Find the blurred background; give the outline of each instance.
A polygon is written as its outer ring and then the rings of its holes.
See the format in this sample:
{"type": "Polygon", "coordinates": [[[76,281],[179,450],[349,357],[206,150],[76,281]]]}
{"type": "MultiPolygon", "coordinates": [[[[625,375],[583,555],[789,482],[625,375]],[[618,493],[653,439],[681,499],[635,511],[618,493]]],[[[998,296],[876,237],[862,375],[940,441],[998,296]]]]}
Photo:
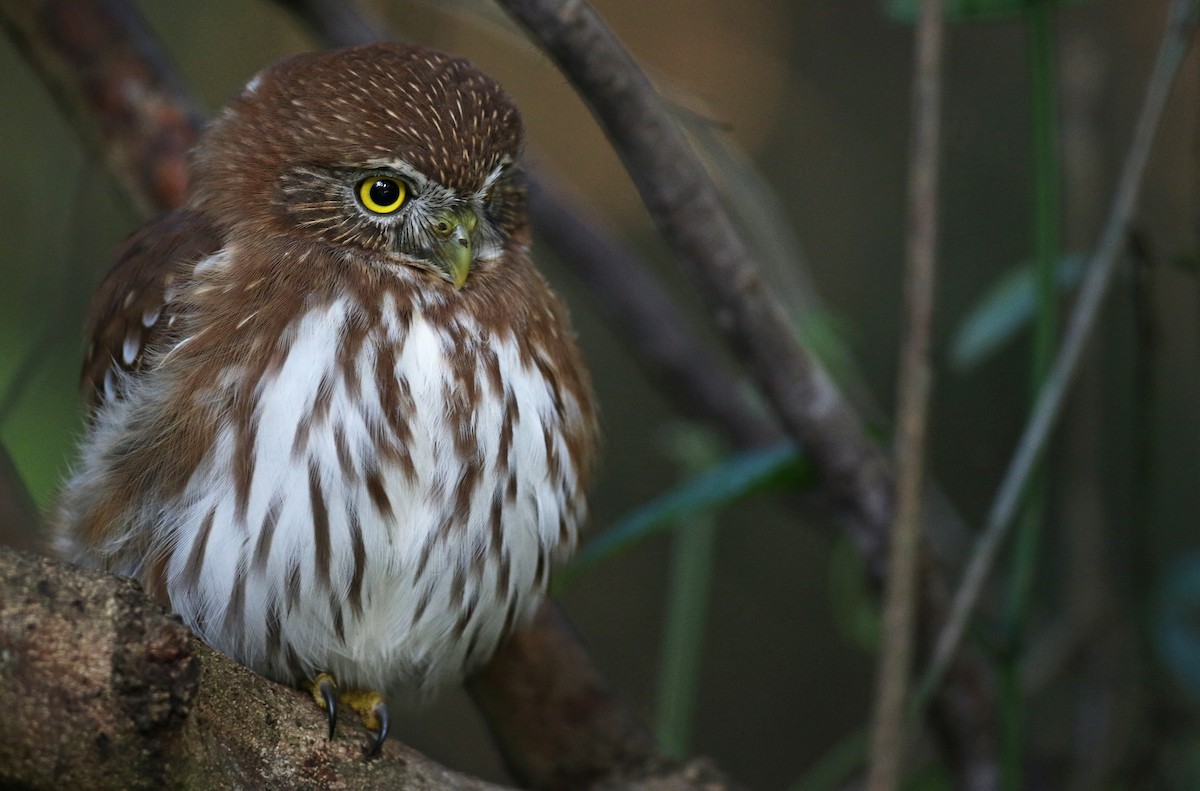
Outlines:
{"type": "MultiPolygon", "coordinates": [[[[1191,56],[1181,73],[1154,149],[1131,244],[1048,462],[1032,597],[1021,613],[1022,640],[1008,640],[1004,618],[981,617],[974,639],[999,666],[1016,661],[1026,678],[1021,759],[1030,788],[1200,788],[1200,464],[1197,140],[1199,61],[1191,56]]],[[[596,6],[673,103],[743,219],[796,323],[851,394],[880,438],[888,437],[899,341],[912,38],[904,4],[865,0],[595,0],[596,6]]],[[[711,578],[682,595],[701,611],[697,680],[673,694],[693,708],[664,705],[664,692],[690,660],[665,646],[673,539],[659,534],[575,577],[559,596],[612,683],[682,751],[705,754],[750,787],[817,789],[849,768],[869,716],[875,661],[875,613],[855,551],[833,526],[789,497],[761,491],[723,508],[691,513],[681,525],[713,536],[711,578]]],[[[959,18],[947,30],[936,368],[929,470],[943,494],[970,527],[980,524],[1024,422],[1030,390],[1035,167],[1028,14],[959,18]]],[[[0,335],[0,439],[39,508],[50,506],[84,418],[77,395],[82,317],[112,247],[142,221],[102,165],[86,152],[41,83],[8,41],[0,50],[0,335]]],[[[699,301],[653,229],[624,170],[566,80],[487,3],[379,2],[372,8],[396,36],[467,56],[502,82],[525,112],[530,158],[556,174],[666,282],[697,330],[720,348],[699,301]]],[[[1165,0],[1092,0],[1050,5],[1061,175],[1061,304],[1065,309],[1108,208],[1165,21],[1165,0]]],[[[599,392],[606,439],[602,471],[593,495],[592,535],[604,532],[712,465],[738,460],[714,432],[680,418],[638,367],[570,266],[542,252],[538,260],[568,301],[599,392]]],[[[269,2],[161,3],[138,3],[208,112],[217,109],[266,62],[318,45],[294,19],[269,2]]],[[[493,778],[504,777],[481,720],[457,689],[430,708],[402,719],[399,736],[447,764],[493,778]]],[[[920,751],[911,787],[942,788],[946,778],[930,752],[920,751]]],[[[29,545],[38,539],[9,529],[0,541],[29,545]]],[[[1008,564],[997,577],[997,601],[1004,598],[1008,564]]]]}

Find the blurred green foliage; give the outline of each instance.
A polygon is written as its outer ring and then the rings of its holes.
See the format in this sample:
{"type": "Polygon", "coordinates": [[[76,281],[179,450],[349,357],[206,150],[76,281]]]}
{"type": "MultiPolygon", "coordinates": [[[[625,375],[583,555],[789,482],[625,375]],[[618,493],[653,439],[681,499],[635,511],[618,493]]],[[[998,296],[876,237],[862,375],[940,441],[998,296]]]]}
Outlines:
{"type": "MultiPolygon", "coordinates": [[[[1001,274],[963,318],[951,338],[949,357],[951,365],[965,373],[985,361],[1032,324],[1036,304],[1034,264],[1027,262],[1001,274]]],[[[1068,294],[1080,281],[1084,259],[1079,253],[1062,256],[1056,267],[1056,281],[1061,293],[1068,294]]]]}
{"type": "Polygon", "coordinates": [[[785,443],[761,449],[736,454],[656,497],[620,520],[612,527],[594,536],[557,578],[559,588],[565,588],[577,577],[598,564],[633,548],[650,537],[675,529],[685,529],[689,517],[717,512],[752,495],[764,492],[794,490],[811,482],[811,468],[795,445],[785,443]]]}

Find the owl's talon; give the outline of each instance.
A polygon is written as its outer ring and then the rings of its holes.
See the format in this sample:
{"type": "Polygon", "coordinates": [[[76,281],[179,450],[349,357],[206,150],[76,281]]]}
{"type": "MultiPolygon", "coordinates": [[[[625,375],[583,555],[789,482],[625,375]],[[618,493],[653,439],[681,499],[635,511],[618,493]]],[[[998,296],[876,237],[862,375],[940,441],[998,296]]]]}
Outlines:
{"type": "Polygon", "coordinates": [[[328,673],[320,673],[313,680],[304,682],[303,686],[309,691],[317,705],[321,706],[326,710],[328,721],[328,738],[332,740],[335,734],[337,719],[337,687],[335,679],[328,673]]]}
{"type": "Polygon", "coordinates": [[[374,757],[378,755],[388,734],[389,726],[389,718],[386,706],[382,700],[376,706],[374,714],[379,723],[379,727],[375,733],[375,737],[367,752],[367,757],[374,757]]]}
{"type": "Polygon", "coordinates": [[[378,755],[389,731],[389,717],[385,701],[380,693],[368,690],[349,690],[340,695],[340,701],[359,714],[363,724],[374,736],[366,751],[368,758],[378,755]]]}
{"type": "Polygon", "coordinates": [[[328,739],[332,740],[335,734],[337,718],[336,695],[336,689],[330,678],[320,679],[318,685],[318,689],[324,701],[328,720],[328,739]]]}

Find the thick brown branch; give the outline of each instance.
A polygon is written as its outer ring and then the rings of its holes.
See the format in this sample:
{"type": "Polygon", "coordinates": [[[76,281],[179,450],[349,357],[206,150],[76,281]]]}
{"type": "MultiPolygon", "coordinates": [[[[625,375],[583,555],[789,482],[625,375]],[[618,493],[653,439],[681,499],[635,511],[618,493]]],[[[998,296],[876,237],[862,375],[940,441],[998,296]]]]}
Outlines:
{"type": "MultiPolygon", "coordinates": [[[[181,623],[129,581],[0,547],[0,711],[0,787],[47,788],[190,788],[457,789],[485,791],[502,787],[451,771],[397,741],[389,740],[376,760],[363,756],[369,735],[352,717],[343,717],[335,740],[327,740],[324,716],[306,693],[267,681],[195,639],[181,623]]],[[[598,702],[558,696],[560,670],[545,663],[554,653],[534,650],[532,666],[524,664],[529,641],[557,640],[554,627],[519,638],[504,662],[519,662],[511,674],[504,667],[488,670],[498,681],[476,685],[485,705],[516,705],[532,730],[504,735],[516,740],[549,739],[530,753],[548,775],[537,779],[541,788],[727,789],[727,781],[702,761],[666,766],[652,758],[653,747],[641,732],[631,737],[646,748],[627,762],[619,776],[588,759],[609,760],[598,748],[588,757],[582,737],[610,726],[590,727],[595,718],[625,721],[612,700],[598,702]],[[575,735],[562,737],[558,722],[540,716],[541,705],[528,706],[530,697],[550,698],[552,707],[575,706],[575,735]],[[548,750],[561,748],[571,757],[573,774],[566,774],[548,750]],[[535,680],[536,696],[523,686],[535,680]],[[556,674],[540,681],[539,673],[556,674]]],[[[577,646],[557,646],[566,659],[587,661],[577,646]]],[[[558,615],[543,613],[542,621],[557,621],[558,615]]]]}
{"type": "Polygon", "coordinates": [[[512,639],[480,674],[469,681],[468,688],[480,709],[484,712],[513,775],[538,788],[586,787],[599,778],[615,784],[620,778],[612,774],[615,766],[620,774],[638,775],[662,762],[651,734],[640,723],[633,721],[595,668],[561,612],[552,606],[544,607],[532,628],[512,639]]]}
{"type": "Polygon", "coordinates": [[[366,787],[484,789],[500,788],[448,770],[392,739],[379,760],[366,760],[362,754],[369,735],[357,724],[342,724],[338,738],[326,740],[324,719],[307,695],[265,680],[195,640],[187,629],[128,581],[0,548],[0,711],[0,786],[39,788],[300,788],[357,789],[366,787]]]}

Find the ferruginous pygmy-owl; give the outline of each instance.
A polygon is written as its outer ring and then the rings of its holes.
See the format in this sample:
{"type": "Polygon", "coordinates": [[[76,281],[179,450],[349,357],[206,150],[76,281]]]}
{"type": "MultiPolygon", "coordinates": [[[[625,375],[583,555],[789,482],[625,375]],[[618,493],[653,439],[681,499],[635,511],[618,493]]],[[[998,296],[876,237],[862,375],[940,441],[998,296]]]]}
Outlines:
{"type": "Polygon", "coordinates": [[[564,307],[533,266],[519,159],[523,133],[518,111],[496,83],[467,62],[427,49],[387,44],[293,57],[266,69],[214,120],[194,152],[185,206],[144,226],[124,243],[93,302],[83,382],[94,407],[78,463],[59,505],[60,547],[70,559],[138,579],[207,642],[270,678],[307,686],[335,723],[335,695],[360,713],[380,744],[388,727],[383,695],[422,693],[477,667],[544,597],[550,568],[575,545],[597,434],[589,380],[564,307]]]}

